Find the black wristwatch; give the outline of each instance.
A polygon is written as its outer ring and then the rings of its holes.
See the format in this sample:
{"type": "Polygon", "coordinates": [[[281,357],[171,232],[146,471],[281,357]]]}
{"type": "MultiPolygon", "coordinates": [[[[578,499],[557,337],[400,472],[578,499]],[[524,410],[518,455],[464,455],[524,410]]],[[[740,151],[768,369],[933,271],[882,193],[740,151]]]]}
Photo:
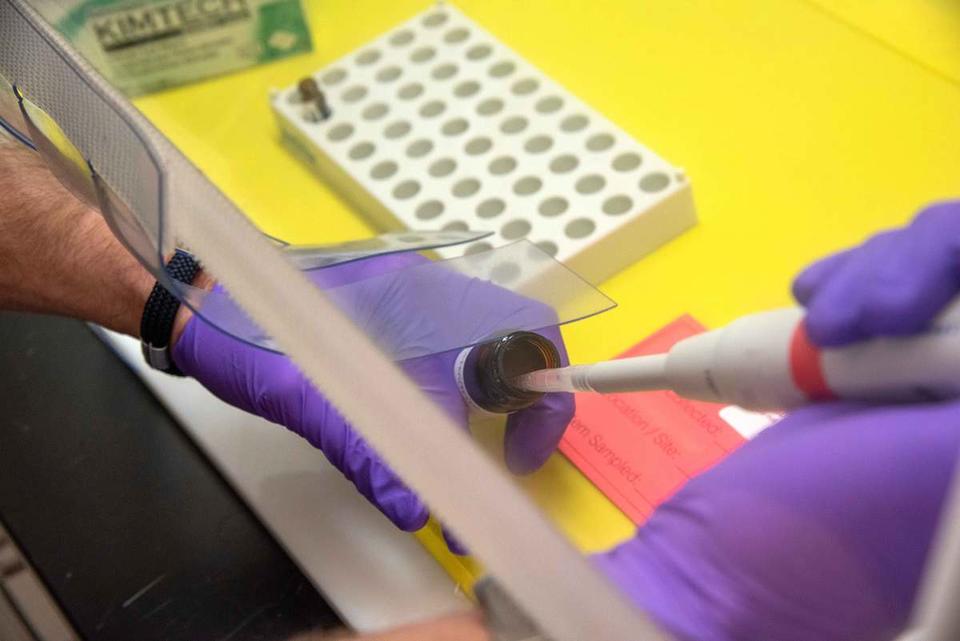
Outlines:
{"type": "MultiPolygon", "coordinates": [[[[172,360],[170,349],[170,340],[177,312],[182,302],[158,282],[153,288],[144,307],[140,330],[142,353],[147,363],[153,368],[175,376],[183,376],[172,360]]],[[[170,278],[186,284],[191,284],[200,268],[199,262],[188,252],[178,249],[164,268],[170,278]]]]}

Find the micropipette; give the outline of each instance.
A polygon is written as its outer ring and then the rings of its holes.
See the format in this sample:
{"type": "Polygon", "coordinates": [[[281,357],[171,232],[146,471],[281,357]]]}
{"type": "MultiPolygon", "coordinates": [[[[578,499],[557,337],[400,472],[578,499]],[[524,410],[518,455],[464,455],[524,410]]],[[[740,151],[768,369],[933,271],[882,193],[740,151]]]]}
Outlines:
{"type": "Polygon", "coordinates": [[[960,397],[960,298],[939,315],[926,332],[904,337],[873,339],[838,348],[818,348],[807,337],[801,308],[784,309],[745,316],[724,327],[683,339],[667,353],[531,372],[515,379],[516,387],[543,392],[565,392],[588,391],[607,393],[656,390],[670,390],[692,399],[733,404],[756,410],[786,409],[815,401],[839,398],[859,400],[900,402],[925,401],[960,397]]]}

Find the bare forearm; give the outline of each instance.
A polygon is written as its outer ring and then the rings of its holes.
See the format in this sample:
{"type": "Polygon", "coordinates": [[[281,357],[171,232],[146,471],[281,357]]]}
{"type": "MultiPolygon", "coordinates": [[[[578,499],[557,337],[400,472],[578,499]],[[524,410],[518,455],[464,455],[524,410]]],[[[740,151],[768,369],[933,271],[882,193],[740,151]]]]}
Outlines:
{"type": "Polygon", "coordinates": [[[0,288],[0,309],[56,314],[88,320],[130,335],[137,336],[140,315],[154,279],[115,238],[98,212],[79,201],[57,181],[37,154],[0,138],[0,288]]]}

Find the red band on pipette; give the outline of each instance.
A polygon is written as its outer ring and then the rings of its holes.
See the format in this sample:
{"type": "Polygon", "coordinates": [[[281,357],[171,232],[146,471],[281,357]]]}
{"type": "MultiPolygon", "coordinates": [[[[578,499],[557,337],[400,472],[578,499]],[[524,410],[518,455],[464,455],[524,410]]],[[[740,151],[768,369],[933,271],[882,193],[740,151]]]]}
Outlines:
{"type": "Polygon", "coordinates": [[[836,394],[829,388],[824,373],[822,363],[822,355],[818,347],[810,341],[803,322],[797,324],[791,339],[789,359],[792,378],[797,387],[810,399],[815,401],[832,400],[837,398],[836,394]]]}

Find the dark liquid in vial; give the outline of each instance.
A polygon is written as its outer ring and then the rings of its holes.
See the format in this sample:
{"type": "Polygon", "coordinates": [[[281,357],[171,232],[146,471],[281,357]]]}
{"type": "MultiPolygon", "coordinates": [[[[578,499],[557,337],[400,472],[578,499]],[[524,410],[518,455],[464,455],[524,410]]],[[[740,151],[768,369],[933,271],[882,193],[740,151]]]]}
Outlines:
{"type": "Polygon", "coordinates": [[[542,393],[523,389],[513,385],[516,377],[539,369],[560,367],[559,354],[554,344],[543,336],[531,332],[519,331],[478,345],[471,350],[464,365],[464,384],[471,399],[480,407],[490,412],[507,413],[520,410],[535,403],[542,397],[542,393]]]}

